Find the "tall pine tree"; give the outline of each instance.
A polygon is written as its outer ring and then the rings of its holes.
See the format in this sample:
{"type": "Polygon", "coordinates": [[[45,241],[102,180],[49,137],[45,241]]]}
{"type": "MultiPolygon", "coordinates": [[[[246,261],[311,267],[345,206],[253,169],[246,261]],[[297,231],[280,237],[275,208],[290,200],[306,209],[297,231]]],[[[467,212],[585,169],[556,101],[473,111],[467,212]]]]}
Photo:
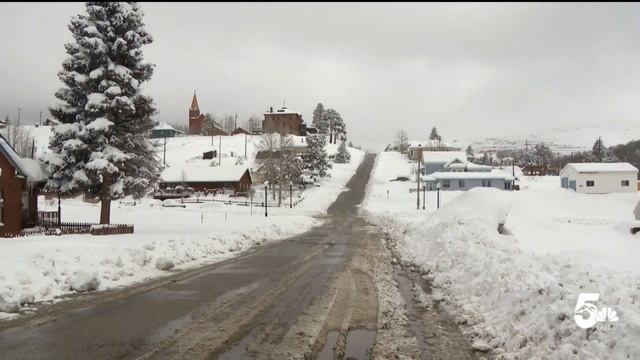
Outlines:
{"type": "Polygon", "coordinates": [[[437,127],[433,127],[430,134],[429,139],[432,140],[441,140],[441,137],[438,132],[436,128],[437,127]]]}
{"type": "Polygon", "coordinates": [[[110,223],[110,201],[129,195],[139,198],[144,196],[157,180],[160,172],[160,163],[148,140],[148,132],[155,125],[151,117],[156,112],[152,97],[142,95],[140,85],[151,78],[154,65],[143,62],[142,47],[154,41],[142,23],[143,13],[138,4],[133,2],[87,2],[85,7],[87,13],[72,17],[69,27],[74,40],[64,46],[69,57],[63,63],[58,76],[65,86],[54,95],[64,103],[50,109],[51,114],[63,124],[56,127],[50,141],[50,152],[45,160],[52,176],[46,187],[65,196],[87,195],[101,200],[100,224],[110,223]]]}
{"type": "Polygon", "coordinates": [[[316,127],[321,133],[326,133],[326,125],[323,121],[323,115],[325,111],[323,104],[320,101],[313,112],[313,116],[312,125],[316,127]]]}
{"type": "Polygon", "coordinates": [[[597,162],[603,162],[605,155],[605,146],[600,136],[595,142],[592,148],[592,156],[594,161],[597,162]]]}
{"type": "Polygon", "coordinates": [[[322,177],[326,176],[327,170],[331,168],[331,165],[328,160],[328,155],[325,148],[326,144],[326,136],[321,134],[316,135],[311,135],[307,136],[307,142],[308,150],[304,157],[306,157],[305,170],[313,174],[316,174],[322,177]]]}

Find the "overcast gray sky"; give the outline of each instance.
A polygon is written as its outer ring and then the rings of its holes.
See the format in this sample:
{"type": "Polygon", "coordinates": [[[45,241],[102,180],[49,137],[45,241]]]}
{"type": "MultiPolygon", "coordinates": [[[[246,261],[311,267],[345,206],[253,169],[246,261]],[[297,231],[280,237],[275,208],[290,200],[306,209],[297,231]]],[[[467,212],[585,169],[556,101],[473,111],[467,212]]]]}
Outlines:
{"type": "MultiPolygon", "coordinates": [[[[143,90],[157,100],[158,120],[185,124],[193,90],[197,90],[201,110],[219,115],[238,113],[239,122],[285,101],[290,109],[299,111],[309,123],[317,101],[340,112],[345,120],[351,140],[368,145],[392,142],[397,130],[404,128],[413,140],[425,138],[433,125],[438,127],[444,139],[520,134],[555,127],[637,125],[640,99],[640,4],[588,3],[584,4],[372,3],[142,3],[147,29],[156,41],[146,48],[145,59],[156,64],[156,73],[143,90]]],[[[0,115],[17,116],[19,106],[26,121],[37,121],[40,109],[48,116],[47,107],[55,103],[54,93],[61,85],[56,75],[65,57],[63,44],[71,39],[67,26],[71,16],[84,11],[84,3],[0,3],[0,115]]]]}

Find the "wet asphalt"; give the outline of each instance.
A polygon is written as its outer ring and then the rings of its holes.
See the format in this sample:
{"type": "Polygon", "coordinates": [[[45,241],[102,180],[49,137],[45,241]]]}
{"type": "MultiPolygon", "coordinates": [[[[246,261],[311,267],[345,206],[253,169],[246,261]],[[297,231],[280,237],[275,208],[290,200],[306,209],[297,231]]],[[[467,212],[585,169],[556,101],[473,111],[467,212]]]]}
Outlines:
{"type": "Polygon", "coordinates": [[[0,324],[0,359],[96,359],[174,358],[181,354],[182,349],[172,340],[180,331],[205,318],[212,323],[221,322],[231,317],[239,317],[238,326],[229,330],[225,344],[202,348],[207,354],[206,358],[251,358],[257,355],[246,353],[243,343],[260,341],[278,342],[310,303],[322,293],[331,276],[341,269],[356,247],[353,240],[354,229],[363,225],[357,217],[357,207],[364,198],[365,188],[374,164],[375,154],[367,154],[348,185],[349,191],[343,192],[328,210],[325,223],[305,233],[286,240],[259,246],[234,258],[147,284],[68,301],[63,306],[43,305],[37,314],[27,319],[0,324]],[[249,325],[240,322],[249,305],[259,303],[262,296],[269,305],[252,318],[249,325]],[[268,299],[265,294],[280,287],[284,289],[268,299]]]}

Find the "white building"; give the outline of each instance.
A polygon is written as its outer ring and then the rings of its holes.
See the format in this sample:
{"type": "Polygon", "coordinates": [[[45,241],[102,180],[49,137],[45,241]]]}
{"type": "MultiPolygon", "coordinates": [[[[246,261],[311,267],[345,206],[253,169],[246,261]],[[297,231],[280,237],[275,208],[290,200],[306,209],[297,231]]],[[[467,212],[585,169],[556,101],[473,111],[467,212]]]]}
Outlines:
{"type": "Polygon", "coordinates": [[[426,176],[422,179],[427,191],[436,191],[438,183],[443,191],[450,190],[465,191],[475,187],[492,187],[503,190],[512,190],[514,179],[511,175],[505,173],[493,172],[436,172],[426,176]]]}
{"type": "Polygon", "coordinates": [[[572,189],[580,193],[588,193],[597,194],[617,192],[637,192],[637,181],[638,169],[629,163],[569,163],[560,171],[561,185],[563,188],[572,189]]]}

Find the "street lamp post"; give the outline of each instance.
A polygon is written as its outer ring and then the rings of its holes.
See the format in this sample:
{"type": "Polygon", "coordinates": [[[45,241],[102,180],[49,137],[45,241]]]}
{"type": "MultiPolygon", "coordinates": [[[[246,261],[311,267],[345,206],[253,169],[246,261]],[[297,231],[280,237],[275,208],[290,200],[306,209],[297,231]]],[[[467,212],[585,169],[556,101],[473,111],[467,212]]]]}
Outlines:
{"type": "Polygon", "coordinates": [[[290,190],[290,208],[292,208],[292,186],[293,184],[291,180],[289,184],[290,190]]]}
{"type": "Polygon", "coordinates": [[[425,210],[426,198],[426,184],[423,184],[423,210],[425,210]]]}
{"type": "Polygon", "coordinates": [[[265,196],[264,200],[265,208],[265,217],[268,217],[267,205],[268,193],[267,195],[268,185],[268,181],[265,181],[265,196]]]}
{"type": "Polygon", "coordinates": [[[440,205],[440,189],[441,187],[440,182],[438,182],[436,183],[437,195],[437,209],[439,209],[440,205]]]}

